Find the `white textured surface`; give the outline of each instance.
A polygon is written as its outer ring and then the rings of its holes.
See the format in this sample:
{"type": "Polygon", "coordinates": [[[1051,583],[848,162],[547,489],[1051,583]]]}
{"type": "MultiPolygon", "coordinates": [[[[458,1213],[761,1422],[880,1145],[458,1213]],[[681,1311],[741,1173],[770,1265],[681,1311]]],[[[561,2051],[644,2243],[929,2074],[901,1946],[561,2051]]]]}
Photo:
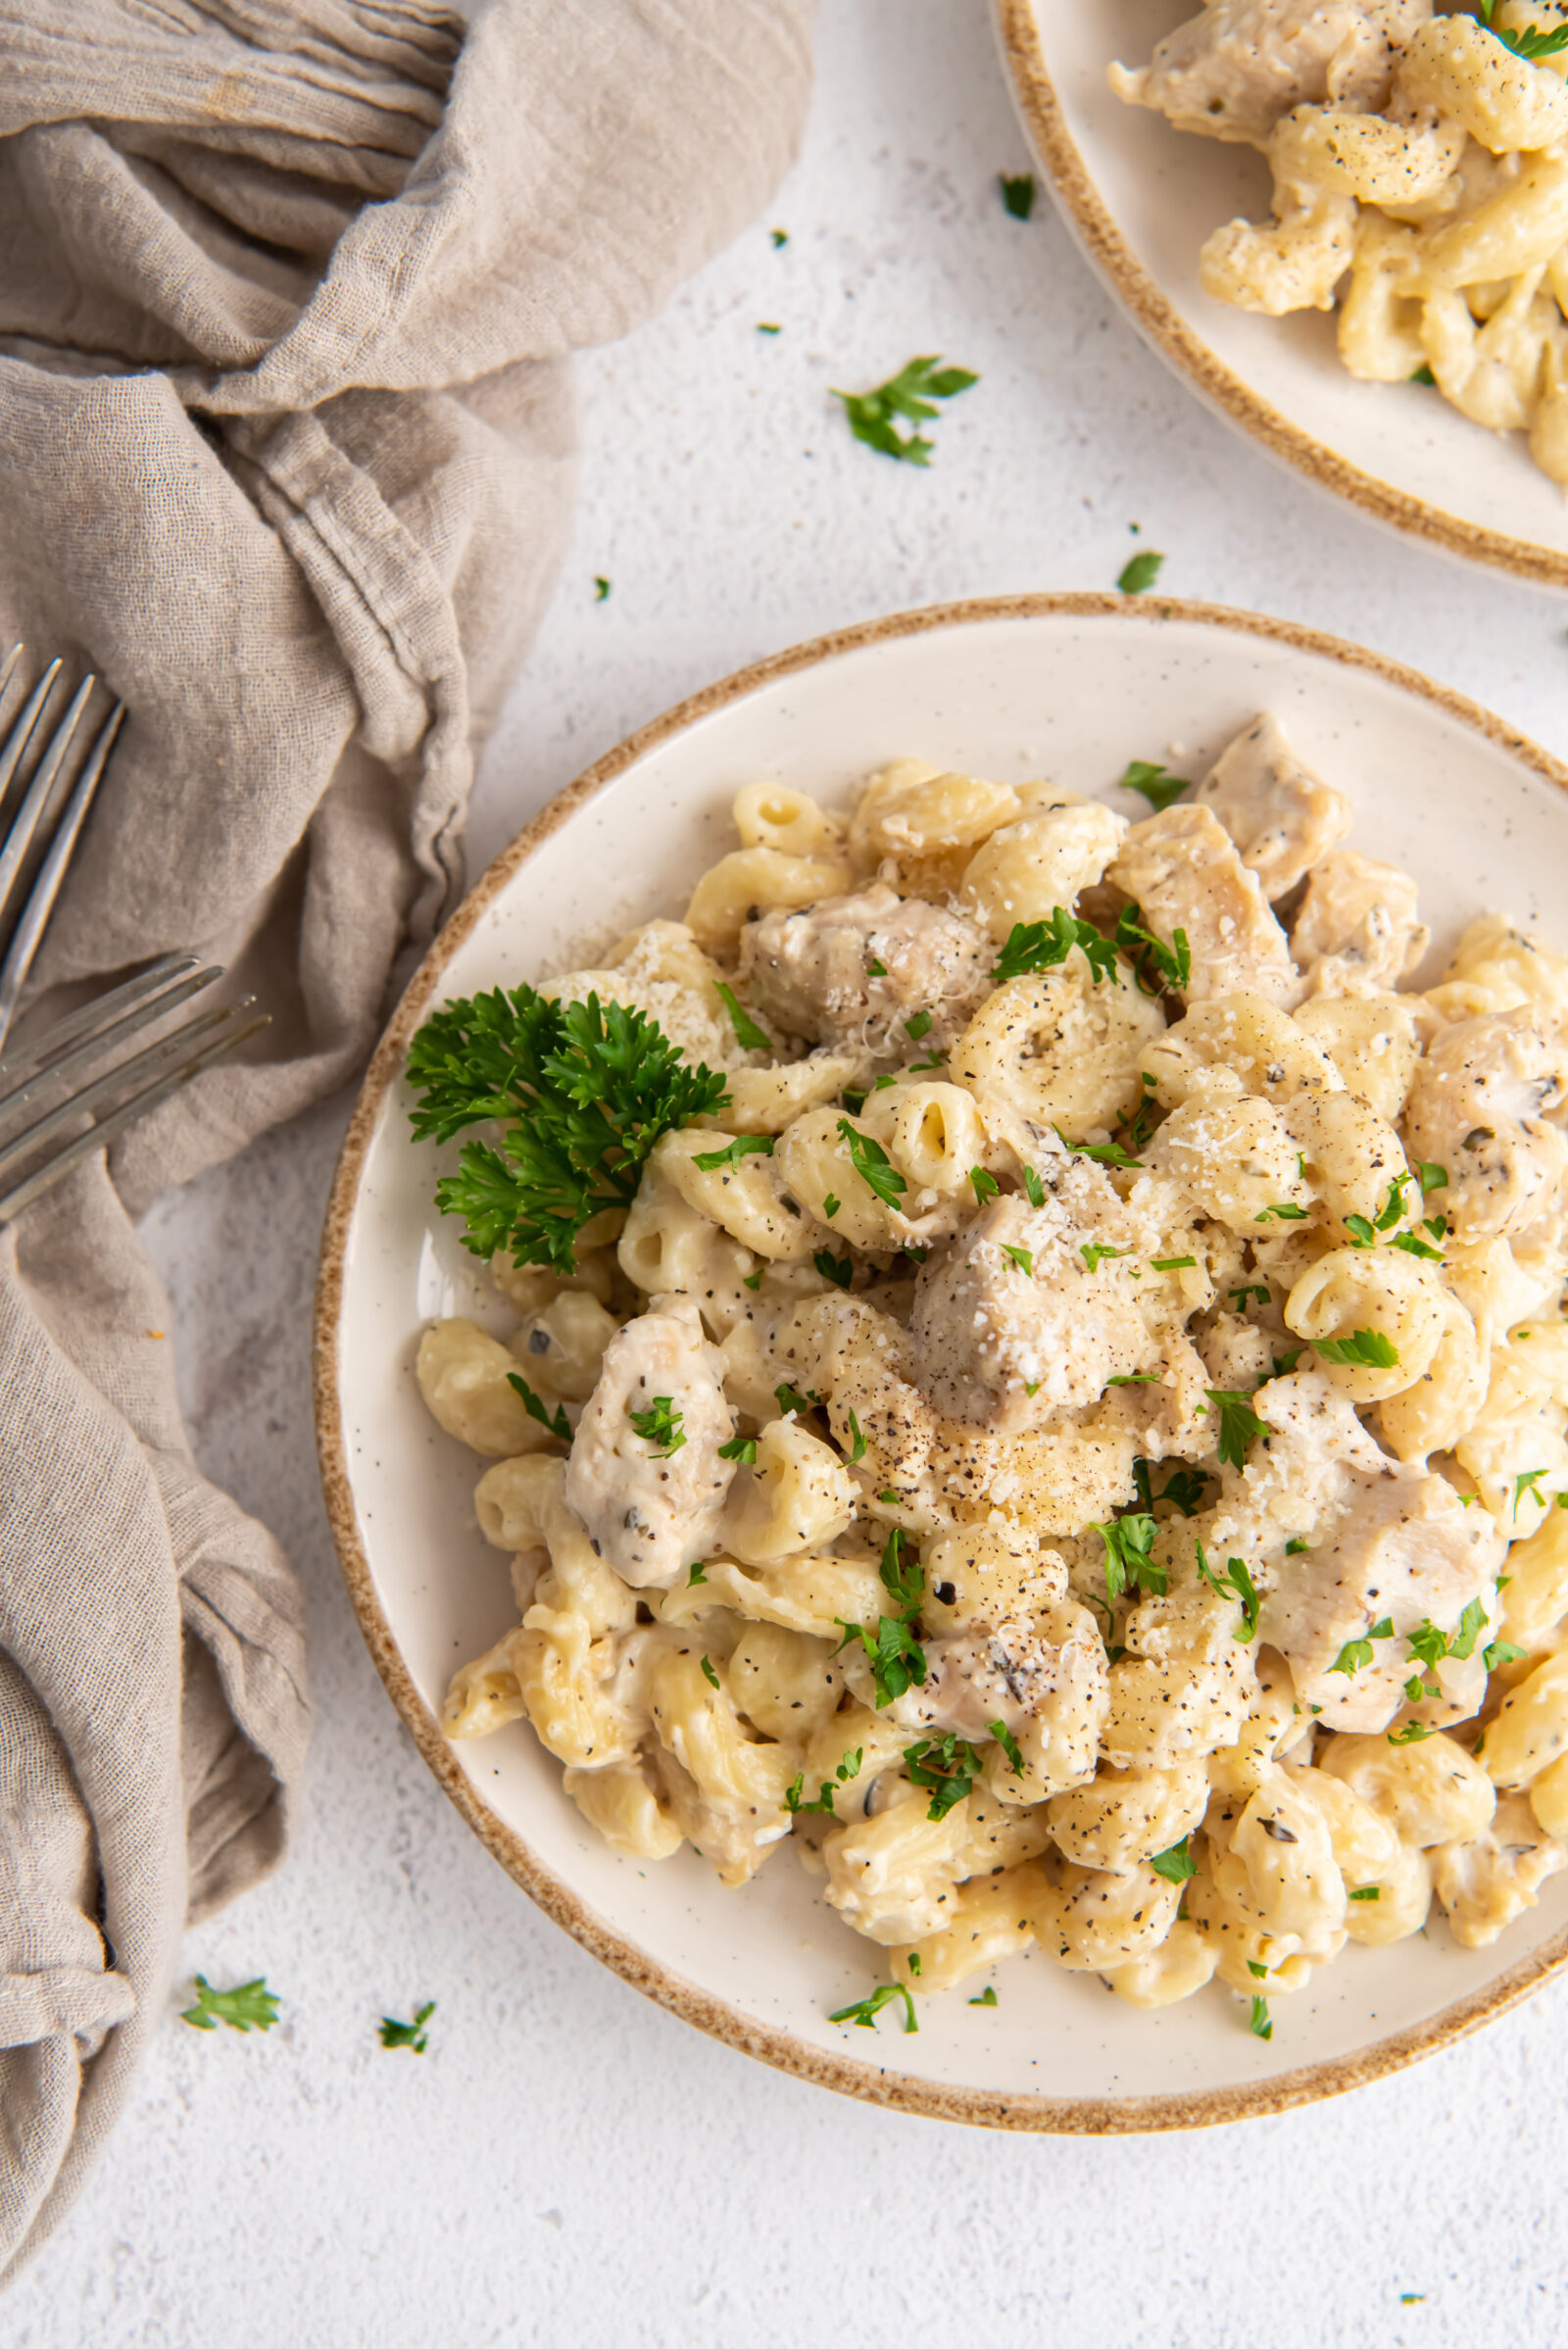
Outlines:
{"type": "MultiPolygon", "coordinates": [[[[439,2339],[602,2349],[781,2349],[806,2337],[888,2345],[936,2333],[984,2343],[1260,2349],[1350,2343],[1557,2343],[1568,2260],[1558,2107],[1568,2055],[1568,1983],[1406,2078],[1305,2113],[1191,2139],[1085,2143],[976,2135],[840,2102],[708,2043],[603,1972],[534,1911],[440,1798],[381,1693],[339,1585],[316,1491],[307,1375],[314,1238],[347,1103],[333,1104],[153,1217],[201,1459],[286,1542],[310,1592],[318,1732],[294,1853],[281,1876],[190,1938],[189,1964],[223,1982],[264,1971],[286,2004],[270,2037],[192,2034],[171,2013],[108,2159],[72,2219],[0,2308],[6,2349],[418,2349],[439,2339]],[[440,2001],[426,2056],[383,2053],[374,2025],[427,1995],[440,2001]]],[[[971,593],[1109,584],[1144,527],[1173,592],[1258,607],[1365,640],[1486,702],[1568,754],[1568,605],[1408,549],[1289,479],[1194,405],[1111,310],[1044,202],[1027,227],[1001,212],[993,174],[1025,166],[979,0],[827,0],[808,151],[771,214],[792,239],[776,254],[761,223],[635,341],[585,364],[581,520],[552,612],[487,760],[472,830],[475,866],[583,763],[691,688],[777,646],[881,610],[971,593]],[[824,387],[867,384],[928,348],[979,368],[984,380],[943,418],[928,475],[852,444],[824,387]]]]}

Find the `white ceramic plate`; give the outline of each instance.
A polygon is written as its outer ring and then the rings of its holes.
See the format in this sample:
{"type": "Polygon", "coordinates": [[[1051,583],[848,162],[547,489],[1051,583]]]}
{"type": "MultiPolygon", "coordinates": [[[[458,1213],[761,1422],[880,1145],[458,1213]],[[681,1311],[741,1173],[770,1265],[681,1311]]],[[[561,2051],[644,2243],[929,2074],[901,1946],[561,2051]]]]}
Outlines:
{"type": "Polygon", "coordinates": [[[1140,2014],[1032,1953],[999,1969],[999,2006],[970,2008],[965,1991],[921,2004],[918,2036],[885,2014],[875,2036],[825,2019],[881,1978],[878,1953],[840,1925],[787,1850],[743,1891],[727,1891],[689,1850],[659,1866],[617,1858],[587,1828],[526,1724],[459,1747],[443,1740],[435,1719],[450,1673],[514,1623],[506,1561],[473,1527],[474,1458],[429,1421],[412,1375],[416,1337],[428,1316],[457,1309],[496,1317],[483,1281],[431,1204],[439,1153],[410,1141],[406,1043],[433,1001],[579,965],[616,929],[680,907],[693,878],[725,844],[733,790],[755,778],[797,785],[838,802],[869,769],[904,752],[1008,781],[1039,774],[1141,811],[1114,784],[1133,757],[1193,773],[1262,707],[1278,713],[1302,755],[1356,802],[1355,846],[1416,873],[1439,958],[1473,912],[1494,906],[1568,940],[1568,773],[1481,711],[1372,656],[1271,620],[1193,607],[1076,596],[958,606],[871,622],[731,678],[636,736],[573,786],[492,866],[430,953],[373,1061],[339,1168],[324,1245],[318,1326],[318,1419],[327,1501],[346,1577],[375,1660],[427,1761],[495,1856],[575,1935],[645,1990],[732,2043],[831,2085],[932,2113],[1015,2127],[1103,2130],[1203,2123],[1321,2095],[1413,2058],[1518,1998],[1568,1953],[1568,1876],[1493,1950],[1463,1952],[1443,1928],[1384,1952],[1350,1949],[1304,1993],[1277,2001],[1272,2044],[1249,2035],[1242,2003],[1217,1987],[1160,2015],[1140,2014]]]}
{"type": "Polygon", "coordinates": [[[1312,312],[1273,320],[1213,302],[1199,284],[1200,247],[1215,227],[1238,216],[1268,220],[1271,177],[1254,151],[1176,131],[1159,116],[1117,99],[1105,81],[1110,63],[1145,64],[1157,40],[1198,11],[1191,0],[996,0],[998,30],[1023,126],[1071,229],[1148,339],[1210,403],[1279,457],[1373,515],[1424,541],[1539,582],[1568,587],[1568,500],[1532,463],[1522,434],[1495,435],[1468,421],[1429,388],[1359,383],[1340,366],[1332,317],[1312,312]]]}

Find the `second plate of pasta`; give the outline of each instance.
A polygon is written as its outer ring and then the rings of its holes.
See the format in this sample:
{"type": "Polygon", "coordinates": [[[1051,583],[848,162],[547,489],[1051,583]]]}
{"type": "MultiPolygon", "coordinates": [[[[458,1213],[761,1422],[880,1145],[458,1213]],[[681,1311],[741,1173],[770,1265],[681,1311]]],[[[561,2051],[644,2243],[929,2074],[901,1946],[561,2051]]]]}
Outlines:
{"type": "Polygon", "coordinates": [[[1373,516],[1428,543],[1550,585],[1568,586],[1568,334],[1559,301],[1561,142],[1568,128],[1563,51],[1518,56],[1505,42],[1556,37],[1567,21],[1551,1],[1499,0],[1494,31],[1472,17],[1436,15],[1428,0],[1354,0],[1282,21],[1277,12],[1215,0],[1205,15],[1187,0],[1109,0],[1089,9],[997,0],[999,32],[1021,119],[1071,228],[1143,332],[1205,399],[1278,457],[1373,516]]]}
{"type": "Polygon", "coordinates": [[[318,1422],[333,1533],[372,1652],[427,1761],[499,1859],[586,1946],[695,2024],[824,2083],[967,2121],[1115,2129],[1216,2120],[1348,2086],[1497,2013],[1564,1956],[1568,1592],[1567,904],[1548,885],[1568,847],[1562,774],[1483,713],[1371,656],[1247,614],[1049,597],[904,615],[782,657],[683,707],[585,776],[489,870],[417,976],[371,1069],[334,1190],[319,1299],[318,1422]]]}

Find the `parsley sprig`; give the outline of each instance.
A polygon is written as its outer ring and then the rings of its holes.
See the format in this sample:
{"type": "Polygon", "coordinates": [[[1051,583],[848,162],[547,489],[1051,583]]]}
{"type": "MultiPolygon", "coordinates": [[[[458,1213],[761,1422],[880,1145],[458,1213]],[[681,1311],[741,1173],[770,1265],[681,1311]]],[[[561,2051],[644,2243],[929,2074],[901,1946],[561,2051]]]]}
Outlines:
{"type": "Polygon", "coordinates": [[[525,985],[446,1003],[425,1022],[411,1044],[407,1077],[422,1102],[412,1114],[415,1137],[446,1142],[467,1127],[493,1119],[501,1129],[498,1144],[470,1140],[463,1149],[458,1171],[436,1184],[437,1206],[465,1220],[464,1246],[486,1260],[506,1247],[517,1264],[541,1264],[566,1275],[574,1271],[576,1236],[601,1208],[632,1203],[646,1159],[663,1133],[727,1104],[725,1076],[690,1062],[644,1012],[612,1003],[559,1003],[525,985]]]}
{"type": "Polygon", "coordinates": [[[195,2029],[210,2031],[220,2022],[242,2033],[254,2029],[267,2032],[278,2023],[279,1999],[266,1987],[265,1978],[259,1978],[226,1990],[215,1990],[205,1976],[198,1974],[195,1979],[197,1996],[195,2005],[182,2013],[181,2019],[195,2029]]]}
{"type": "Polygon", "coordinates": [[[979,380],[977,373],[957,367],[941,367],[939,354],[912,357],[898,373],[868,393],[853,394],[831,387],[832,396],[842,401],[854,437],[883,454],[923,467],[928,465],[933,444],[918,433],[901,434],[895,420],[899,416],[916,423],[938,416],[940,410],[934,403],[953,399],[979,380]]]}

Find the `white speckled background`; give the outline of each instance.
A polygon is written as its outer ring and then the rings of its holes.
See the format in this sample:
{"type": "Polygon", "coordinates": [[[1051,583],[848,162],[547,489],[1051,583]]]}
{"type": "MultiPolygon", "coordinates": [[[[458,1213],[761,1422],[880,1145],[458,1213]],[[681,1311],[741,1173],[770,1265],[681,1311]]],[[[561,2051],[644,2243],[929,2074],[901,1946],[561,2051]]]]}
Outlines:
{"type": "MultiPolygon", "coordinates": [[[[285,2006],[270,2037],[193,2034],[171,2012],[108,2158],[74,2214],[0,2308],[5,2349],[421,2349],[437,2340],[592,2349],[764,2349],[853,2339],[864,2349],[936,2336],[1000,2349],[1293,2349],[1333,2344],[1557,2344],[1567,2336],[1568,2205],[1561,2192],[1568,1982],[1405,2078],[1310,2111],[1192,2138],[1095,2143],[974,2134],[841,2102],[707,2042],[602,1971],[529,1905],[440,1797],[381,1692],[340,1587],[317,1491],[307,1374],[314,1247],[346,1100],[158,1209],[152,1218],[200,1457],[288,1544],[309,1591],[318,1731],[294,1852],[282,1875],[190,1938],[188,1962],[223,1982],[264,1971],[285,2006]],[[439,2001],[425,2057],[383,2052],[374,2026],[427,1996],[439,2001]]],[[[1027,226],[1002,212],[995,172],[1027,168],[981,0],[823,0],[815,105],[804,156],[769,216],[638,337],[583,365],[581,515],[554,605],[486,761],[470,833],[475,869],[579,767],[692,688],[779,646],[886,609],[980,592],[1109,585],[1138,541],[1166,551],[1172,592],[1255,607],[1364,640],[1473,695],[1568,755],[1568,604],[1409,549],[1274,469],[1164,373],[1090,276],[1044,199],[1027,226]],[[853,444],[826,387],[872,384],[916,351],[940,350],[983,376],[941,421],[928,474],[853,444]]]]}

